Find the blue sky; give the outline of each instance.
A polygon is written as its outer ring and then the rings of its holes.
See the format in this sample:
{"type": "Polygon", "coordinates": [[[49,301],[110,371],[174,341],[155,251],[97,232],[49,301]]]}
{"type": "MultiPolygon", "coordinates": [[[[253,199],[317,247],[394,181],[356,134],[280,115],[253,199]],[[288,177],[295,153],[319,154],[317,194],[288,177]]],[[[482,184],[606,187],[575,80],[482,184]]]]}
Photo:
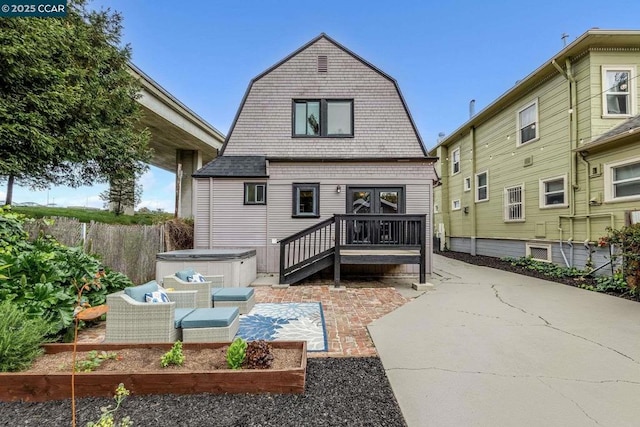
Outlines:
{"type": "MultiPolygon", "coordinates": [[[[204,0],[94,0],[90,6],[120,11],[124,18],[123,41],[132,47],[134,64],[223,134],[227,133],[250,80],[319,34],[323,32],[395,78],[399,85],[427,148],[434,147],[439,132],[450,133],[468,119],[470,99],[475,99],[478,112],[562,49],[561,34],[566,33],[570,42],[591,28],[612,29],[640,29],[640,2],[611,3],[589,0],[517,2],[488,0],[406,1],[351,0],[312,2],[281,0],[240,0],[236,1],[204,0]]],[[[14,201],[102,207],[98,196],[105,186],[78,189],[54,188],[49,191],[36,192],[15,188],[14,201]]],[[[143,206],[173,211],[174,175],[152,167],[143,178],[143,206]]],[[[0,188],[0,201],[4,198],[5,188],[0,188]]]]}

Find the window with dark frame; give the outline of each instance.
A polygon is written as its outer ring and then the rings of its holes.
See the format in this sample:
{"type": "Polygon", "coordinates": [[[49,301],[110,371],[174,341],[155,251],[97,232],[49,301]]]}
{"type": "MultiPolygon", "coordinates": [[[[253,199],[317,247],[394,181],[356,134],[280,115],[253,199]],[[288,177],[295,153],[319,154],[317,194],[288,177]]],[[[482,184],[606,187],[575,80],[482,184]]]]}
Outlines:
{"type": "Polygon", "coordinates": [[[353,99],[322,99],[320,100],[293,100],[293,137],[349,137],[353,136],[353,99]]]}
{"type": "Polygon", "coordinates": [[[319,184],[294,183],[292,189],[293,196],[292,217],[319,217],[319,184]]]}
{"type": "Polygon", "coordinates": [[[249,205],[266,205],[266,183],[244,183],[244,204],[249,205]]]}

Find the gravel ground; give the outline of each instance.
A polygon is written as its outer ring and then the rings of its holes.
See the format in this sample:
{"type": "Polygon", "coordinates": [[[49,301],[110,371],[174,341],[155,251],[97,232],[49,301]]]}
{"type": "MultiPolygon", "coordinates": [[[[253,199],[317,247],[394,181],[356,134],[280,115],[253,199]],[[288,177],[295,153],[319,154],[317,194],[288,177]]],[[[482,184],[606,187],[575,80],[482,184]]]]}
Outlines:
{"type": "MultiPolygon", "coordinates": [[[[406,426],[379,358],[312,358],[307,361],[306,391],[301,395],[268,394],[258,395],[166,395],[132,396],[125,400],[119,413],[130,416],[135,426],[239,426],[386,426],[406,426]]],[[[38,426],[42,425],[63,426],[71,425],[71,400],[38,403],[0,402],[0,426],[38,426]]],[[[100,407],[112,404],[113,400],[105,398],[85,398],[76,400],[77,426],[85,426],[88,421],[96,421],[100,413],[100,407]]]]}

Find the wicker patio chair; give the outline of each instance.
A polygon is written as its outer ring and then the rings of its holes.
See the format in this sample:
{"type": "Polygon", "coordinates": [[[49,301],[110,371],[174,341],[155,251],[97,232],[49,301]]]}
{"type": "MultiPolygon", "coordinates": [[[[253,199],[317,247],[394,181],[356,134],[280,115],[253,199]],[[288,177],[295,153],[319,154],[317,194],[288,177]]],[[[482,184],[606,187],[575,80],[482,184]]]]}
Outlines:
{"type": "Polygon", "coordinates": [[[196,305],[197,291],[170,291],[166,293],[171,302],[150,303],[141,302],[121,291],[107,295],[107,301],[108,309],[105,342],[127,342],[132,343],[163,342],[174,342],[181,339],[181,329],[176,328],[175,321],[177,317],[181,318],[192,312],[196,305]]]}
{"type": "Polygon", "coordinates": [[[163,278],[163,287],[167,288],[171,288],[177,291],[197,291],[197,300],[196,304],[197,308],[212,308],[212,289],[223,287],[224,277],[223,275],[202,276],[207,280],[204,282],[189,282],[181,279],[175,275],[170,275],[163,278]]]}

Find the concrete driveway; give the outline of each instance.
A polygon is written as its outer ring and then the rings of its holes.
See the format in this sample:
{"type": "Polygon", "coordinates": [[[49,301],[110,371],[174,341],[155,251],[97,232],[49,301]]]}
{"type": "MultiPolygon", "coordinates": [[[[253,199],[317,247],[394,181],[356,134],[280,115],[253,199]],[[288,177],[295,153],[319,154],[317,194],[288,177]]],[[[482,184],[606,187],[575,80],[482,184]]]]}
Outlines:
{"type": "Polygon", "coordinates": [[[483,267],[474,266],[435,255],[434,289],[371,324],[369,329],[408,426],[580,426],[640,426],[640,303],[633,302],[568,286],[483,267]]]}

